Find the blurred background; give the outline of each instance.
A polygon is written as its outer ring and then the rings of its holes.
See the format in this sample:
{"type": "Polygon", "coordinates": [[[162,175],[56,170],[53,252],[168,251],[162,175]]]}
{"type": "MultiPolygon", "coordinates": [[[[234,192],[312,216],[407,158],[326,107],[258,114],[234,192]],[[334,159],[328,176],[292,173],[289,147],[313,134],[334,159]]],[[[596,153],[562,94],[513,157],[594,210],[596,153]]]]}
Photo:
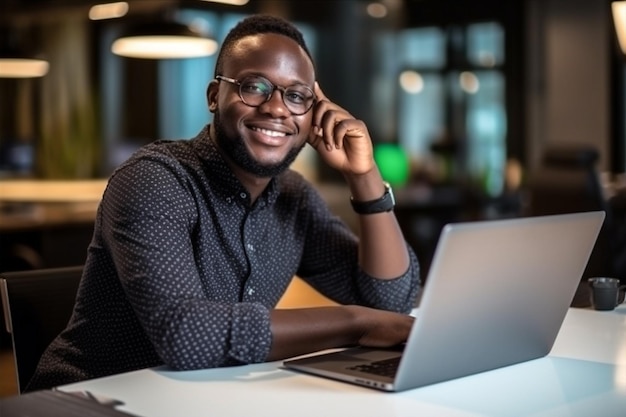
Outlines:
{"type": "MultiPolygon", "coordinates": [[[[397,202],[396,213],[408,241],[420,258],[422,277],[425,281],[442,226],[451,222],[496,219],[604,209],[608,215],[581,281],[590,276],[614,276],[626,280],[626,1],[584,0],[129,0],[122,2],[87,0],[0,0],[0,272],[84,264],[98,204],[110,173],[139,147],[161,138],[187,140],[212,121],[204,94],[213,74],[216,49],[233,24],[251,13],[268,13],[288,18],[302,30],[316,61],[318,79],[326,95],[366,122],[375,143],[375,156],[385,179],[393,184],[397,202]],[[146,44],[132,50],[132,35],[160,35],[156,49],[146,44]],[[191,43],[190,50],[178,43],[183,39],[191,43]]],[[[319,162],[314,152],[305,149],[293,166],[316,184],[334,211],[359,233],[343,179],[319,162]]],[[[15,392],[8,334],[0,331],[0,397],[15,392]]],[[[573,306],[590,305],[584,292],[574,298],[573,306]]]]}
{"type": "MultiPolygon", "coordinates": [[[[626,55],[619,45],[616,2],[604,0],[235,0],[231,2],[198,0],[134,0],[102,3],[92,0],[1,0],[0,23],[0,271],[83,263],[95,213],[107,176],[138,147],[161,138],[184,140],[193,136],[211,119],[204,92],[213,75],[216,47],[236,21],[251,13],[267,13],[287,17],[302,30],[315,58],[320,84],[328,96],[368,123],[383,176],[394,185],[398,202],[396,211],[408,240],[421,258],[425,275],[441,228],[446,222],[498,218],[599,209],[610,210],[606,242],[596,269],[588,274],[624,275],[619,254],[624,240],[622,190],[626,185],[626,55]],[[192,57],[131,57],[112,45],[131,33],[172,34],[174,21],[213,43],[192,57]],[[16,58],[37,58],[38,71],[33,74],[14,67],[16,58]]],[[[342,180],[317,160],[315,154],[305,150],[293,167],[317,183],[334,210],[357,230],[342,180]]],[[[155,52],[166,52],[163,43],[155,52]]]]}

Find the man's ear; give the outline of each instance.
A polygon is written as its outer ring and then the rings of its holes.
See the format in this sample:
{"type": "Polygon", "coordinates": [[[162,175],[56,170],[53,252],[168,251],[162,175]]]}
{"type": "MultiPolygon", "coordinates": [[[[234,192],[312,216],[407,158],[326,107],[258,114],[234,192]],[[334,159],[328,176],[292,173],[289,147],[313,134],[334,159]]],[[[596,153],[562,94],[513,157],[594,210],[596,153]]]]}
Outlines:
{"type": "Polygon", "coordinates": [[[219,82],[216,80],[214,80],[209,83],[206,93],[208,106],[210,112],[213,113],[217,110],[217,103],[219,88],[219,82]]]}

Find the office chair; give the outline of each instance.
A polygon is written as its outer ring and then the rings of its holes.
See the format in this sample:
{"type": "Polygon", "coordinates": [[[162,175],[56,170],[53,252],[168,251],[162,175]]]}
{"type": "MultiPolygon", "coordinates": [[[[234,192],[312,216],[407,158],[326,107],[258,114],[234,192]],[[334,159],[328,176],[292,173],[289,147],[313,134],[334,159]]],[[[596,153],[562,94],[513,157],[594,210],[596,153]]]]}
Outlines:
{"type": "Polygon", "coordinates": [[[43,352],[52,341],[65,327],[71,316],[80,279],[82,274],[83,266],[64,267],[23,271],[7,272],[0,275],[0,289],[6,329],[11,336],[18,388],[21,394],[34,373],[39,360],[43,352]]]}
{"type": "Polygon", "coordinates": [[[581,284],[573,305],[578,306],[585,306],[589,304],[586,278],[597,276],[613,276],[614,250],[614,240],[612,222],[612,214],[608,201],[603,193],[602,186],[596,166],[599,155],[594,147],[585,145],[563,144],[548,147],[543,156],[540,167],[529,176],[526,189],[528,201],[523,214],[531,216],[602,210],[606,212],[606,217],[587,265],[582,277],[581,284]]]}
{"type": "Polygon", "coordinates": [[[582,145],[561,145],[550,147],[545,151],[539,169],[531,173],[528,184],[529,215],[542,215],[601,210],[607,210],[607,202],[603,194],[601,182],[596,167],[599,154],[595,148],[582,145]]]}

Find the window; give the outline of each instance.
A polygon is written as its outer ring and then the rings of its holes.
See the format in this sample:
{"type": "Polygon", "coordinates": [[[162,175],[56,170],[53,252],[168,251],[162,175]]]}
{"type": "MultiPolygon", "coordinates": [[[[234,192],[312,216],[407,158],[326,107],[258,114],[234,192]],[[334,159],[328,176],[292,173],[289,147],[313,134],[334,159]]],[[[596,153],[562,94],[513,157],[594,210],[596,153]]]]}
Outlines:
{"type": "MultiPolygon", "coordinates": [[[[505,92],[506,80],[502,68],[504,64],[504,31],[501,25],[495,22],[469,24],[464,26],[411,28],[397,33],[386,35],[377,45],[383,56],[392,54],[395,65],[379,68],[389,80],[394,80],[393,90],[397,96],[396,106],[397,141],[407,151],[415,165],[427,164],[435,158],[434,145],[446,143],[455,151],[456,165],[447,175],[463,175],[489,195],[496,196],[502,192],[506,149],[507,120],[505,104],[505,92]]],[[[378,100],[380,106],[390,102],[390,98],[378,100]]],[[[381,107],[376,112],[390,114],[381,107]]]]}

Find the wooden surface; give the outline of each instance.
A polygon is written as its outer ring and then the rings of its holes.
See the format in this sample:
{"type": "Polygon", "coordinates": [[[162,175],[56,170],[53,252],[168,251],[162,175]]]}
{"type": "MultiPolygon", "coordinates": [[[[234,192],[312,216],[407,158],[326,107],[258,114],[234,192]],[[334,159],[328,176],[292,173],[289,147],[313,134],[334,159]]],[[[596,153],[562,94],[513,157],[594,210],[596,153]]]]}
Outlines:
{"type": "Polygon", "coordinates": [[[0,180],[0,202],[60,202],[64,203],[71,202],[94,202],[100,200],[107,182],[105,179],[95,179],[91,180],[0,180]]]}

